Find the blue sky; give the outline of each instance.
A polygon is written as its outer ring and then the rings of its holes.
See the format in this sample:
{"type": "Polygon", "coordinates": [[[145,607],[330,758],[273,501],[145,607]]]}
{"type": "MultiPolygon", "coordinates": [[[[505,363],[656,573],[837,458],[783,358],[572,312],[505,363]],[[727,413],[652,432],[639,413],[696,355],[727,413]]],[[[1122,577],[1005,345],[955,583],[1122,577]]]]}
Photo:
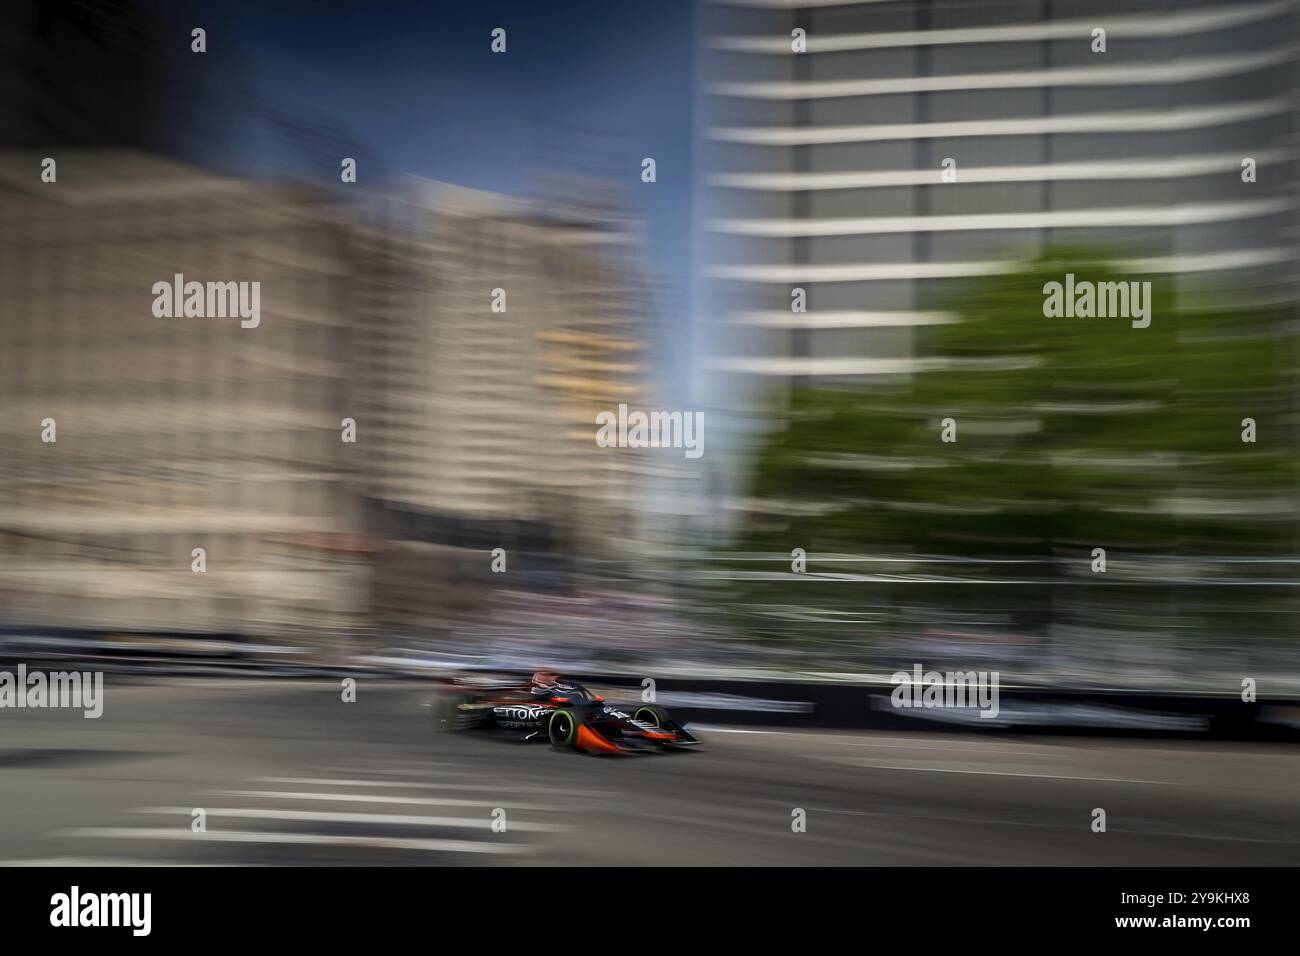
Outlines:
{"type": "Polygon", "coordinates": [[[624,198],[630,210],[647,222],[647,268],[663,285],[655,316],[662,330],[655,361],[674,400],[684,402],[690,362],[693,12],[691,0],[484,0],[477,2],[330,3],[325,0],[226,0],[171,15],[207,29],[209,53],[176,60],[174,98],[190,117],[177,125],[176,152],[244,176],[274,173],[338,183],[335,143],[291,137],[267,113],[302,119],[308,128],[325,127],[357,144],[360,189],[387,173],[408,173],[516,195],[533,195],[544,167],[593,167],[625,182],[624,198]],[[641,159],[655,157],[658,182],[640,183],[641,159]],[[507,53],[490,52],[491,30],[507,29],[507,53]]]}

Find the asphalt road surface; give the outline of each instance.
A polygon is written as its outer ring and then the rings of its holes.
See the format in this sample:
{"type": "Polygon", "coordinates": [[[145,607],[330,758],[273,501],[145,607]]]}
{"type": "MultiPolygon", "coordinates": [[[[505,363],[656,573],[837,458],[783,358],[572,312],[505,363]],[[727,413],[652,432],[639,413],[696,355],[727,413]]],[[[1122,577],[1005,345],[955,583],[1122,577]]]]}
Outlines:
{"type": "Polygon", "coordinates": [[[1300,746],[979,735],[737,730],[696,724],[704,743],[698,752],[620,758],[562,754],[543,744],[434,732],[428,687],[361,680],[355,703],[344,703],[337,683],[276,680],[182,680],[130,684],[108,675],[104,716],[92,721],[77,711],[0,710],[0,861],[21,865],[233,864],[564,865],[897,865],[972,864],[1187,865],[1300,863],[1300,746]],[[1106,813],[1106,833],[1092,832],[1095,807],[1106,813]],[[206,832],[193,832],[194,810],[203,809],[206,832]],[[792,831],[797,809],[805,812],[806,832],[792,831]]]}

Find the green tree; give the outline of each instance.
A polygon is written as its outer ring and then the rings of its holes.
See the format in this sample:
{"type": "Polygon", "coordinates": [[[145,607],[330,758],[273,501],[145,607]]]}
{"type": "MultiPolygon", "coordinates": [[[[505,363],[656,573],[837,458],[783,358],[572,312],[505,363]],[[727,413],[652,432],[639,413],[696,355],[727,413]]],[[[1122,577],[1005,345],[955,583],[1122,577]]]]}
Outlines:
{"type": "MultiPolygon", "coordinates": [[[[1186,558],[1179,572],[1188,582],[1208,574],[1217,585],[1219,627],[1240,606],[1285,603],[1286,588],[1231,588],[1247,575],[1288,576],[1290,568],[1261,561],[1295,552],[1296,430],[1296,341],[1290,315],[1277,309],[1242,309],[1211,294],[1174,297],[1171,277],[1123,274],[1092,251],[1067,249],[1050,252],[1012,272],[970,283],[950,304],[955,322],[924,328],[916,345],[921,367],[905,381],[812,388],[794,394],[779,428],[754,456],[753,495],[767,504],[740,533],[734,552],[783,555],[800,546],[810,553],[810,573],[844,569],[872,573],[891,565],[819,564],[817,553],[962,559],[958,564],[906,565],[907,578],[893,585],[837,583],[813,576],[745,581],[755,565],[738,559],[729,565],[740,579],[728,592],[749,630],[808,640],[841,613],[864,635],[902,604],[920,618],[965,605],[1011,609],[1015,630],[1042,634],[1050,621],[1060,620],[1064,579],[1119,613],[1152,615],[1183,593],[1168,578],[1171,558],[1186,558]],[[1068,273],[1081,283],[1150,281],[1150,326],[1136,329],[1127,318],[1045,317],[1045,287],[1068,273]],[[1134,564],[1122,574],[1087,579],[1093,547],[1134,564]],[[1243,420],[1256,422],[1257,441],[1242,442],[1243,420]],[[940,441],[945,419],[955,422],[956,442],[940,441]],[[962,575],[983,584],[925,582],[962,575]]],[[[1203,594],[1187,606],[1215,603],[1203,594]]]]}

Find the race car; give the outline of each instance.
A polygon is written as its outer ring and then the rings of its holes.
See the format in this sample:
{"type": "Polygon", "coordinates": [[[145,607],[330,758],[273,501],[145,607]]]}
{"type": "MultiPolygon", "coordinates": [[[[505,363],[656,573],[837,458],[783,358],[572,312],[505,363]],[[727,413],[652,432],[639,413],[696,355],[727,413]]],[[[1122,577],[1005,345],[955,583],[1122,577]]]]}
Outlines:
{"type": "Polygon", "coordinates": [[[672,718],[664,708],[652,703],[621,706],[612,705],[577,682],[563,681],[550,672],[537,672],[529,682],[507,682],[468,678],[454,680],[443,685],[443,706],[438,710],[440,722],[450,730],[496,730],[516,734],[524,741],[548,741],[556,750],[624,754],[642,751],[661,751],[697,745],[700,741],[672,718]]]}

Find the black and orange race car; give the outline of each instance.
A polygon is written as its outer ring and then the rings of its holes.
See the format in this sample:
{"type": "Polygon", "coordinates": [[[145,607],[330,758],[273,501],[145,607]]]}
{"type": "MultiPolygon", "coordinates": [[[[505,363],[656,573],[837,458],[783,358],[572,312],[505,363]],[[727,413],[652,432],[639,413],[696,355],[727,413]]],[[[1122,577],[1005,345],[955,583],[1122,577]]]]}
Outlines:
{"type": "Polygon", "coordinates": [[[556,750],[622,754],[640,751],[661,751],[697,745],[700,741],[670,717],[664,708],[652,703],[614,707],[582,685],[543,671],[533,675],[531,681],[510,682],[468,678],[449,681],[442,686],[442,705],[436,709],[439,721],[452,730],[482,729],[516,733],[524,741],[549,741],[556,750]]]}

